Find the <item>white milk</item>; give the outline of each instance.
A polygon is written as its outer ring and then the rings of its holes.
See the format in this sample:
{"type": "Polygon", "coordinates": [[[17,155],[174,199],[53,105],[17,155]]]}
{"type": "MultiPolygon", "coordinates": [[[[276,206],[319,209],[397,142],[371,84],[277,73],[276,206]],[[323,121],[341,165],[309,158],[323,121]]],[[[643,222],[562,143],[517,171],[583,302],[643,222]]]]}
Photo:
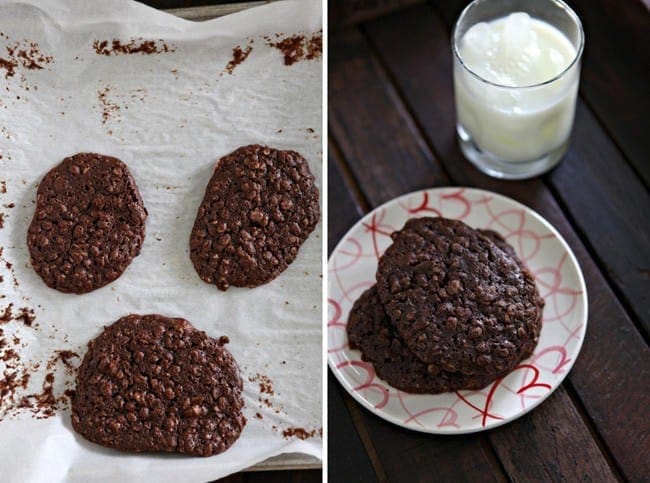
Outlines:
{"type": "Polygon", "coordinates": [[[513,13],[506,17],[473,25],[459,41],[459,54],[464,64],[482,80],[471,74],[455,59],[454,76],[458,122],[480,149],[509,162],[524,162],[538,159],[567,142],[573,122],[579,75],[579,62],[559,79],[552,80],[568,68],[577,55],[575,47],[557,28],[543,21],[532,18],[527,13],[513,13]]]}

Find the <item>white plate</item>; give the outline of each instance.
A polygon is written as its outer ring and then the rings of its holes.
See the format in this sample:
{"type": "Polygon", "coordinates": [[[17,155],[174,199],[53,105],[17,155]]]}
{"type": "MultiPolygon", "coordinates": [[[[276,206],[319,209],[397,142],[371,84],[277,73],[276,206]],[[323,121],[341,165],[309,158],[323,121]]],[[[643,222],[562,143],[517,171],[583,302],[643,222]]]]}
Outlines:
{"type": "Polygon", "coordinates": [[[553,226],[539,215],[525,206],[501,195],[477,189],[451,187],[425,190],[401,196],[375,209],[356,224],[342,239],[328,261],[328,359],[330,367],[340,382],[359,403],[382,418],[409,429],[438,434],[457,434],[475,432],[499,426],[515,419],[537,406],[559,386],[575,362],[583,342],[587,323],[587,294],[582,272],[571,249],[553,226]],[[363,291],[374,284],[378,258],[391,243],[390,234],[403,226],[410,217],[441,216],[460,220],[475,228],[490,228],[505,237],[534,275],[539,289],[546,302],[540,339],[534,354],[505,378],[477,391],[460,391],[435,395],[416,395],[397,390],[376,376],[372,365],[361,360],[360,352],[349,348],[346,332],[347,318],[352,305],[363,291]]]}

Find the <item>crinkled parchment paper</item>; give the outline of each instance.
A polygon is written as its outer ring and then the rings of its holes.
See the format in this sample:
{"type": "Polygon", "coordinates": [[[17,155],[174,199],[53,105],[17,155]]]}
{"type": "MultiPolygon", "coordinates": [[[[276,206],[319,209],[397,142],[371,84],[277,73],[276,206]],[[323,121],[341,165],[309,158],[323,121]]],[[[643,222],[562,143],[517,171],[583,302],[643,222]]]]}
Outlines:
{"type": "MultiPolygon", "coordinates": [[[[16,347],[23,365],[31,365],[29,384],[18,392],[16,398],[41,391],[47,367],[55,350],[75,350],[82,358],[88,341],[99,334],[102,327],[129,313],[154,313],[183,317],[213,337],[229,335],[229,347],[239,363],[244,377],[247,425],[240,439],[224,454],[208,458],[123,454],[85,441],[71,429],[69,408],[64,399],[54,416],[40,419],[27,410],[12,410],[0,420],[0,480],[21,482],[94,481],[208,481],[245,468],[274,455],[294,451],[321,457],[321,225],[310,235],[293,264],[272,283],[253,289],[232,288],[224,293],[198,279],[188,256],[188,240],[194,217],[217,159],[244,144],[259,143],[303,153],[321,187],[322,160],[321,141],[321,59],[303,60],[287,67],[280,50],[269,45],[295,33],[313,34],[321,29],[321,2],[293,1],[275,3],[203,23],[186,21],[130,1],[88,2],[81,0],[55,0],[23,3],[0,2],[0,57],[8,59],[7,45],[38,43],[37,66],[18,62],[13,77],[0,67],[0,192],[0,207],[4,226],[0,230],[0,297],[0,313],[10,303],[35,310],[32,328],[15,319],[1,324],[5,339],[20,338],[16,347]],[[119,157],[131,168],[149,213],[143,250],[116,282],[86,295],[65,295],[46,287],[30,266],[25,233],[32,216],[37,185],[44,173],[66,156],[86,150],[119,157]],[[110,41],[115,37],[123,43],[155,40],[159,54],[99,55],[92,46],[96,39],[110,41]],[[229,72],[226,68],[236,47],[252,48],[248,58],[229,72]],[[315,436],[302,440],[282,433],[301,427],[315,436]],[[273,395],[260,389],[266,376],[271,380],[273,395]]],[[[57,361],[52,364],[54,397],[72,387],[73,372],[57,361]]],[[[0,378],[10,363],[0,361],[0,378]]]]}

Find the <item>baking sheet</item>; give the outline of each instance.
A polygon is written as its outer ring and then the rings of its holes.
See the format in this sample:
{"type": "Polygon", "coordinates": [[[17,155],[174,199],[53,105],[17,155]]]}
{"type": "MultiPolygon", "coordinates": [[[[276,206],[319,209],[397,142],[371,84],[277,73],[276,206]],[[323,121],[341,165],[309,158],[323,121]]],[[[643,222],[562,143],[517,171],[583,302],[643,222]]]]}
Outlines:
{"type": "MultiPolygon", "coordinates": [[[[0,206],[4,227],[0,231],[1,258],[0,313],[10,303],[35,310],[32,328],[17,319],[1,324],[5,338],[20,337],[19,351],[22,364],[42,363],[31,375],[28,387],[19,391],[19,396],[41,391],[47,363],[56,350],[72,350],[84,356],[86,342],[101,332],[101,327],[128,313],[156,313],[184,317],[213,336],[229,335],[229,348],[242,368],[248,423],[240,439],[226,453],[206,459],[170,455],[128,455],[88,443],[71,430],[67,407],[42,420],[25,410],[4,416],[0,424],[0,480],[7,481],[206,481],[239,471],[276,454],[298,452],[321,457],[321,434],[321,223],[302,247],[296,261],[274,282],[252,290],[232,288],[223,293],[199,280],[188,257],[188,239],[195,214],[216,159],[242,145],[256,142],[303,153],[319,185],[322,178],[321,123],[321,59],[303,60],[287,67],[281,52],[269,45],[297,32],[311,35],[322,27],[320,1],[279,2],[203,23],[189,22],[133,2],[121,1],[106,3],[55,0],[50,2],[0,3],[0,59],[8,45],[36,41],[40,53],[53,59],[39,61],[43,69],[29,69],[19,64],[11,78],[0,68],[0,181],[5,181],[6,193],[0,192],[0,206]],[[46,287],[30,267],[25,238],[38,182],[44,173],[64,157],[82,151],[94,151],[119,157],[130,166],[150,215],[142,252],[117,281],[92,293],[79,296],[61,294],[46,287]],[[155,48],[173,50],[156,54],[97,55],[92,42],[115,38],[125,41],[156,40],[155,48]],[[249,56],[229,74],[226,69],[236,46],[253,48],[249,56]],[[313,436],[303,440],[285,435],[292,428],[303,428],[313,436]],[[272,380],[273,394],[259,392],[262,375],[272,380]]],[[[74,376],[61,361],[52,363],[55,396],[60,397],[74,376]]],[[[8,364],[0,360],[0,375],[8,364]]]]}

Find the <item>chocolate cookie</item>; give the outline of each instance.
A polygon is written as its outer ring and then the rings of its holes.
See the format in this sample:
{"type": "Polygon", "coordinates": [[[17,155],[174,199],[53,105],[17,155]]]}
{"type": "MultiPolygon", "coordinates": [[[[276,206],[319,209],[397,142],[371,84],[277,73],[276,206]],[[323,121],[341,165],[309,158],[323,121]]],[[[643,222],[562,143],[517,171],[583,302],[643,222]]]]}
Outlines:
{"type": "Polygon", "coordinates": [[[320,217],[319,193],[306,160],[299,154],[293,151],[282,151],[258,145],[250,145],[239,149],[220,159],[208,184],[204,198],[199,208],[190,239],[190,257],[198,274],[204,281],[215,285],[221,290],[226,290],[229,286],[246,287],[255,287],[269,282],[278,276],[296,257],[300,247],[314,229],[320,217]]]}
{"type": "Polygon", "coordinates": [[[538,292],[531,274],[487,237],[459,221],[440,218],[421,218],[408,220],[403,229],[392,234],[393,243],[379,260],[377,275],[378,292],[388,315],[407,345],[421,361],[438,365],[442,370],[470,375],[492,376],[512,370],[523,359],[531,355],[538,340],[544,303],[538,292]]]}
{"type": "Polygon", "coordinates": [[[145,223],[147,213],[133,177],[125,164],[117,158],[91,153],[81,153],[65,159],[45,175],[38,188],[34,215],[28,230],[27,241],[33,268],[48,286],[62,292],[81,294],[97,289],[117,279],[139,253],[144,239],[145,223]]]}
{"type": "Polygon", "coordinates": [[[517,262],[520,267],[525,268],[525,267],[517,255],[513,247],[498,233],[492,230],[486,229],[481,229],[476,230],[483,235],[488,238],[499,248],[514,260],[517,262]]]}
{"type": "Polygon", "coordinates": [[[391,323],[383,308],[375,285],[366,291],[355,302],[349,316],[347,330],[350,348],[361,350],[363,360],[372,364],[378,376],[397,389],[411,393],[426,393],[433,394],[464,389],[474,390],[483,388],[497,378],[506,375],[501,373],[495,376],[470,376],[455,372],[451,373],[440,369],[436,364],[427,364],[418,359],[406,345],[391,323]]]}
{"type": "Polygon", "coordinates": [[[160,315],[129,315],[106,327],[102,333],[88,344],[88,350],[78,371],[75,395],[72,399],[72,424],[74,429],[88,440],[104,446],[130,452],[174,452],[206,457],[225,451],[237,440],[247,421],[241,412],[244,403],[241,394],[243,385],[237,364],[228,350],[224,348],[229,338],[212,339],[204,332],[196,329],[184,319],[164,317],[160,315]]]}

